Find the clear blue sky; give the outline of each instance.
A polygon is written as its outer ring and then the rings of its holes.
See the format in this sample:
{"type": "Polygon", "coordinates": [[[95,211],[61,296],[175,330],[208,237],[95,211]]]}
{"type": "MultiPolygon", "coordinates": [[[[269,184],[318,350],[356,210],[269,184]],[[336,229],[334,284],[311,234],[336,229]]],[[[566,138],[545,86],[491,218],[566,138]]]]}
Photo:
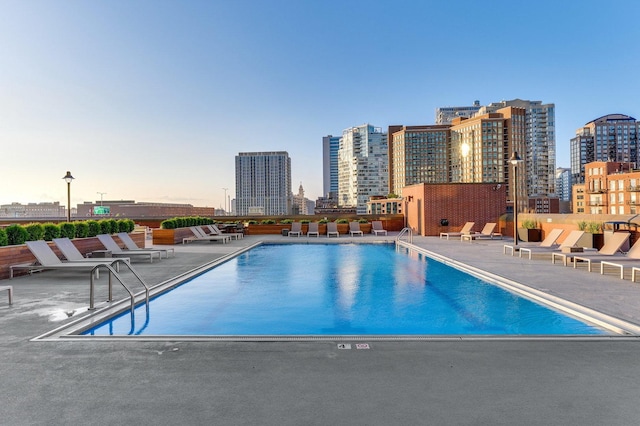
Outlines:
{"type": "Polygon", "coordinates": [[[0,0],[0,203],[66,201],[66,183],[61,179],[69,169],[76,179],[72,185],[72,204],[103,198],[192,203],[197,206],[224,206],[224,187],[233,198],[235,193],[234,160],[238,152],[284,150],[291,156],[293,191],[302,182],[308,198],[314,199],[322,193],[321,138],[328,134],[339,134],[347,127],[368,123],[376,126],[433,124],[435,108],[522,98],[556,104],[557,166],[569,167],[569,140],[587,121],[611,113],[624,113],[640,119],[639,82],[640,1],[407,1],[293,0],[161,1],[0,0]]]}

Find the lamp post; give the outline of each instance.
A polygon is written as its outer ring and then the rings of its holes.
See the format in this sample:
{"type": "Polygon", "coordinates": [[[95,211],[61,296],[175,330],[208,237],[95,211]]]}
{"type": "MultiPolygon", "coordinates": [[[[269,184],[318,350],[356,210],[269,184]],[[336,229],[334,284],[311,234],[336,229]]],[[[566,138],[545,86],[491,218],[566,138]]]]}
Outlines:
{"type": "Polygon", "coordinates": [[[225,206],[224,205],[225,214],[223,215],[227,216],[228,215],[227,204],[227,192],[228,188],[222,188],[224,191],[224,196],[225,206]]]}
{"type": "Polygon", "coordinates": [[[71,183],[74,178],[71,174],[68,170],[63,178],[67,184],[67,222],[70,222],[71,216],[70,195],[70,187],[71,183]]]}
{"type": "Polygon", "coordinates": [[[103,195],[108,194],[105,192],[97,192],[98,195],[99,193],[101,197],[100,200],[100,206],[103,206],[103,195]]]}
{"type": "Polygon", "coordinates": [[[518,165],[523,162],[523,161],[518,154],[517,151],[514,151],[509,161],[513,166],[514,173],[513,174],[513,221],[514,241],[514,245],[517,250],[518,239],[517,230],[518,203],[518,175],[517,173],[518,165]]]}

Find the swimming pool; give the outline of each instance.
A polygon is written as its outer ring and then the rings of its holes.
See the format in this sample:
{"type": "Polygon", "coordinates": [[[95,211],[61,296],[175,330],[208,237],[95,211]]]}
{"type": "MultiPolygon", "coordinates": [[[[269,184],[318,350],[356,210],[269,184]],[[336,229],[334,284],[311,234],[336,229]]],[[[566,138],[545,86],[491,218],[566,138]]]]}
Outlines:
{"type": "Polygon", "coordinates": [[[134,322],[128,312],[100,324],[82,334],[94,336],[136,335],[141,336],[270,336],[277,335],[300,336],[345,336],[482,335],[606,335],[611,333],[539,304],[413,251],[387,244],[308,244],[260,245],[230,260],[152,300],[148,309],[143,305],[136,308],[134,322]]]}

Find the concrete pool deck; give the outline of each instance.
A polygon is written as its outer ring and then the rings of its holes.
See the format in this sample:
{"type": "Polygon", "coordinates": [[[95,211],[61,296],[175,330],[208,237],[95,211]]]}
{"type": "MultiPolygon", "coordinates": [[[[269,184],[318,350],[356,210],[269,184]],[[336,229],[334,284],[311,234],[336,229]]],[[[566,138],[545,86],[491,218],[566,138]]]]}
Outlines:
{"type": "MultiPolygon", "coordinates": [[[[637,389],[640,382],[640,339],[628,338],[555,340],[481,340],[398,342],[371,342],[368,349],[356,349],[357,342],[180,342],[75,341],[35,342],[31,339],[87,313],[89,289],[87,274],[64,271],[48,271],[1,282],[14,287],[14,306],[7,306],[5,293],[0,293],[0,380],[3,397],[0,403],[0,423],[13,425],[92,424],[287,425],[340,423],[354,425],[422,424],[445,425],[527,425],[532,424],[621,425],[637,424],[640,418],[637,389]],[[339,349],[338,344],[351,344],[351,349],[339,349]],[[73,318],[59,320],[74,312],[73,318]]],[[[640,285],[621,279],[613,272],[604,276],[539,260],[528,260],[502,255],[502,245],[510,240],[464,242],[416,236],[413,244],[636,324],[640,324],[640,285]]],[[[308,242],[307,237],[255,236],[227,244],[197,243],[176,247],[176,256],[155,263],[134,262],[134,266],[151,285],[263,239],[292,242],[308,242]]],[[[116,287],[116,300],[126,295],[116,287]]],[[[385,239],[366,235],[364,240],[385,239]]]]}

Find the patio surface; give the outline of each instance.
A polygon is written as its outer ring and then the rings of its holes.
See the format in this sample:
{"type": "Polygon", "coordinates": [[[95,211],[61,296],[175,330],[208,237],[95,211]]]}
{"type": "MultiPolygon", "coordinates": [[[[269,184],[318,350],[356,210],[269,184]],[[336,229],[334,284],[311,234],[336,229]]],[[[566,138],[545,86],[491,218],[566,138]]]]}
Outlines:
{"type": "MultiPolygon", "coordinates": [[[[387,425],[394,424],[473,425],[628,425],[639,423],[640,341],[636,338],[548,340],[525,339],[487,340],[370,341],[369,349],[356,349],[354,341],[312,342],[227,342],[29,341],[63,324],[87,313],[89,289],[86,273],[47,271],[0,282],[14,287],[14,306],[6,305],[6,292],[0,292],[0,384],[3,396],[0,405],[0,423],[9,425],[112,424],[161,425],[291,425],[310,424],[387,425]],[[340,343],[352,344],[352,349],[338,349],[340,343]]],[[[531,261],[503,255],[501,246],[510,240],[464,242],[416,236],[413,244],[619,318],[640,325],[640,285],[621,279],[613,272],[604,276],[535,259],[531,261]]],[[[135,260],[134,267],[152,285],[260,240],[309,241],[307,237],[255,236],[225,244],[203,242],[176,247],[176,256],[152,264],[135,260]]],[[[126,295],[116,288],[116,300],[126,295]]],[[[319,242],[337,242],[320,237],[319,242]]],[[[383,237],[364,236],[369,240],[383,237]]]]}

